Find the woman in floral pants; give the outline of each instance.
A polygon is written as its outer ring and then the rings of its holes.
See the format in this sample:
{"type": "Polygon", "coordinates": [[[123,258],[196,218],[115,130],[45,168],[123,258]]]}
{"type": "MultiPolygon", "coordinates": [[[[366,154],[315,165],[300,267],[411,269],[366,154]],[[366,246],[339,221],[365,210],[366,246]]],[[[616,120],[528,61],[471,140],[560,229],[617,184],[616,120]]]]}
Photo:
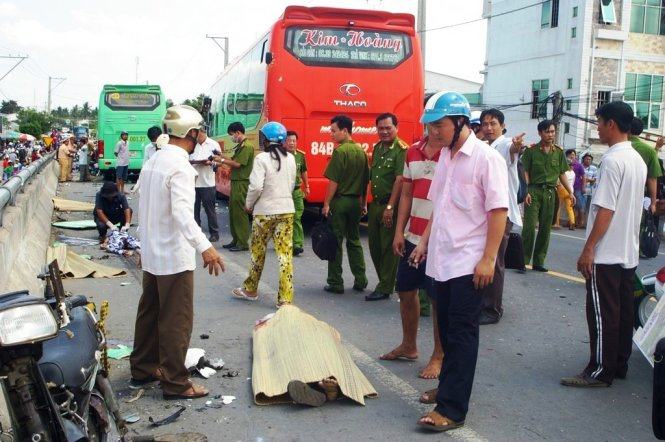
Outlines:
{"type": "Polygon", "coordinates": [[[234,297],[252,301],[258,299],[258,286],[264,265],[267,241],[273,239],[279,263],[280,274],[277,307],[293,302],[292,240],[294,209],[292,193],[296,177],[296,168],[295,157],[286,151],[283,144],[286,138],[286,129],[281,123],[269,122],[261,128],[264,151],[256,156],[251,174],[245,210],[254,215],[251,236],[251,265],[248,276],[241,287],[234,289],[232,293],[234,297]]]}

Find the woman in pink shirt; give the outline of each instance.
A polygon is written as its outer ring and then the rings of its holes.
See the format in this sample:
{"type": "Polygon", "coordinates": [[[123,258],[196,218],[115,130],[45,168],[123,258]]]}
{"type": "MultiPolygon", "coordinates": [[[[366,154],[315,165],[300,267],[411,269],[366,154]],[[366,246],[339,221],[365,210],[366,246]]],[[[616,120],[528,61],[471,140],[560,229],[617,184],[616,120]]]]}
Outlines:
{"type": "Polygon", "coordinates": [[[437,297],[437,318],[442,347],[445,352],[436,399],[436,408],[418,421],[418,425],[432,431],[447,431],[464,425],[475,372],[479,341],[479,316],[482,300],[480,291],[492,282],[497,254],[505,229],[509,202],[507,169],[503,157],[476,137],[469,127],[470,110],[468,101],[460,93],[448,92],[435,94],[428,102],[421,121],[426,124],[430,133],[436,132],[444,138],[446,147],[442,149],[428,196],[433,204],[434,210],[420,242],[411,255],[413,265],[417,266],[426,259],[426,274],[434,279],[434,290],[437,297]]]}

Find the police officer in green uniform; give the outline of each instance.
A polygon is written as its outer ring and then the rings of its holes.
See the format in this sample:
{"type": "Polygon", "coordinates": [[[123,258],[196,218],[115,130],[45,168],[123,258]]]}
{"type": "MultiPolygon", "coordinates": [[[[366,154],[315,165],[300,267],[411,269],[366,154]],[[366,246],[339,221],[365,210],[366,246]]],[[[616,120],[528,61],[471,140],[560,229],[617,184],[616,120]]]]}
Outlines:
{"type": "Polygon", "coordinates": [[[374,291],[365,297],[366,301],[372,301],[386,299],[393,293],[399,257],[393,253],[392,247],[395,231],[396,216],[397,212],[396,208],[401,192],[401,180],[404,166],[405,152],[409,146],[397,137],[397,126],[398,122],[396,116],[390,113],[383,113],[376,118],[376,126],[380,141],[373,149],[370,173],[371,190],[373,199],[369,206],[368,219],[368,239],[371,257],[375,267],[379,281],[374,291]]]}
{"type": "Polygon", "coordinates": [[[525,198],[525,208],[524,223],[522,233],[524,250],[525,264],[529,264],[533,255],[533,270],[547,273],[544,263],[549,244],[551,227],[557,196],[556,188],[558,179],[570,194],[572,204],[575,205],[575,199],[572,187],[564,174],[569,168],[563,149],[554,144],[556,133],[556,127],[554,122],[550,120],[544,120],[538,124],[538,131],[541,138],[540,142],[525,150],[521,158],[525,171],[525,175],[528,186],[528,193],[525,198]],[[539,229],[536,238],[535,233],[536,223],[539,229]]]}
{"type": "Polygon", "coordinates": [[[331,137],[337,145],[323,175],[329,180],[326,192],[322,213],[324,217],[330,217],[331,228],[337,240],[337,255],[335,261],[328,261],[328,271],[327,284],[323,290],[334,293],[344,293],[344,287],[342,275],[342,242],[346,237],[346,246],[350,268],[354,276],[354,290],[363,291],[368,283],[366,276],[364,257],[359,235],[359,224],[361,217],[365,215],[367,211],[366,195],[369,178],[369,171],[367,157],[362,148],[351,140],[353,121],[345,115],[338,115],[331,119],[331,137]]]}
{"type": "Polygon", "coordinates": [[[632,146],[642,158],[647,167],[646,195],[651,199],[650,211],[654,214],[656,207],[656,202],[658,198],[658,188],[657,181],[663,173],[660,165],[657,151],[639,138],[639,135],[643,132],[644,124],[640,118],[634,117],[631,126],[631,136],[628,138],[632,146]]]}
{"type": "Polygon", "coordinates": [[[229,125],[227,131],[236,145],[232,157],[220,156],[218,163],[228,165],[231,169],[230,177],[231,183],[231,188],[229,204],[229,221],[232,238],[231,242],[223,246],[231,251],[247,251],[250,232],[249,214],[245,210],[245,204],[249,183],[249,177],[252,171],[254,156],[254,146],[246,139],[244,125],[238,121],[229,125]]]}
{"type": "Polygon", "coordinates": [[[294,131],[287,131],[287,136],[285,144],[287,151],[291,153],[295,156],[296,164],[296,178],[295,187],[293,191],[293,198],[295,210],[293,225],[293,255],[298,256],[303,252],[304,234],[301,217],[304,211],[304,200],[309,194],[309,184],[307,174],[307,168],[306,164],[305,153],[297,148],[298,134],[294,131]],[[302,188],[304,184],[304,193],[302,188]]]}

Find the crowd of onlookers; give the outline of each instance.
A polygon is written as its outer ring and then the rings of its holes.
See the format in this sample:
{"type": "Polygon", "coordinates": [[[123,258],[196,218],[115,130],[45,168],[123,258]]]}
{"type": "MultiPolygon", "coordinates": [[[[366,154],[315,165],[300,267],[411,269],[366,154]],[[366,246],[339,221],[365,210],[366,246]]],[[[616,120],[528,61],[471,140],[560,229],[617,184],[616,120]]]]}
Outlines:
{"type": "Polygon", "coordinates": [[[18,174],[21,170],[40,158],[51,149],[45,145],[43,141],[23,139],[24,140],[0,140],[0,157],[2,160],[2,178],[1,182],[3,183],[10,179],[14,175],[18,174]]]}

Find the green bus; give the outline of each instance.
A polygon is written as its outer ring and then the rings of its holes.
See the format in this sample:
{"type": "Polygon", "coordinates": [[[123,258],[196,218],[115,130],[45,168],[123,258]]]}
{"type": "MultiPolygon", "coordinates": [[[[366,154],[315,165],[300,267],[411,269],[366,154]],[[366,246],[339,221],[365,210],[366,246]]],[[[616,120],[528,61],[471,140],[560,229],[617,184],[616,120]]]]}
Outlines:
{"type": "Polygon", "coordinates": [[[97,148],[99,169],[109,180],[115,175],[116,159],[114,152],[115,147],[120,138],[121,132],[126,131],[128,135],[130,158],[129,173],[138,173],[142,166],[145,146],[148,142],[147,131],[152,125],[161,127],[163,118],[166,112],[166,100],[159,85],[104,85],[100,95],[98,111],[98,126],[97,130],[98,142],[97,148]]]}

